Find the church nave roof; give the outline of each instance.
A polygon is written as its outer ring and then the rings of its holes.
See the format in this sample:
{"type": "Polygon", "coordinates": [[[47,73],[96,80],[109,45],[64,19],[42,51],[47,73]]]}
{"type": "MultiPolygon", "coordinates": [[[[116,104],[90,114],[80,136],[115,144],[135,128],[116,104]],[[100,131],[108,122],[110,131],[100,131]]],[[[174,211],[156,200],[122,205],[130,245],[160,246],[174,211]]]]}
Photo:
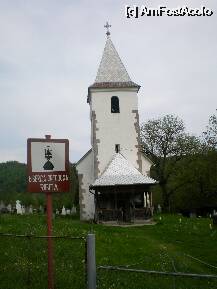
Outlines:
{"type": "Polygon", "coordinates": [[[105,186],[126,185],[147,184],[155,184],[156,182],[155,180],[151,178],[146,175],[142,175],[122,154],[118,153],[116,153],[106,169],[99,178],[98,177],[95,181],[91,186],[92,187],[105,186]]]}

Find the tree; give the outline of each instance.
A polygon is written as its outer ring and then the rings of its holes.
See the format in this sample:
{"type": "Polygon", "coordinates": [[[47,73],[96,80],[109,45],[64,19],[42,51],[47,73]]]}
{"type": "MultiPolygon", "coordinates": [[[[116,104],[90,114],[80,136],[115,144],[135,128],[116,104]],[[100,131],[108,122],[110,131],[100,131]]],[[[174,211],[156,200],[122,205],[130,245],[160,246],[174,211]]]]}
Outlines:
{"type": "MultiPolygon", "coordinates": [[[[207,130],[203,133],[205,138],[205,142],[207,145],[209,147],[213,149],[217,149],[217,115],[213,114],[209,119],[209,124],[206,129],[207,130]]],[[[217,110],[216,111],[217,113],[217,110]]]]}
{"type": "Polygon", "coordinates": [[[189,155],[185,157],[180,161],[176,167],[176,171],[173,175],[173,177],[170,181],[170,186],[176,185],[184,182],[184,186],[178,188],[172,198],[173,209],[176,211],[196,211],[200,210],[200,215],[202,207],[203,209],[213,208],[217,206],[217,152],[213,150],[208,151],[203,151],[199,154],[189,155]]]}
{"type": "MultiPolygon", "coordinates": [[[[32,194],[27,192],[27,168],[26,164],[23,164],[16,161],[9,161],[5,163],[0,163],[0,199],[6,203],[13,203],[17,200],[19,200],[25,205],[32,204],[36,206],[45,204],[45,195],[41,193],[32,194]]],[[[53,202],[54,208],[61,208],[63,205],[69,207],[73,204],[78,205],[79,200],[78,199],[78,180],[76,170],[74,164],[70,164],[70,189],[69,193],[54,194],[53,198],[53,202]]]]}
{"type": "Polygon", "coordinates": [[[142,149],[144,153],[150,157],[153,161],[155,165],[152,171],[153,176],[158,180],[160,188],[162,193],[163,205],[164,210],[166,211],[170,210],[170,204],[171,198],[177,189],[184,185],[185,181],[175,184],[171,185],[170,181],[176,171],[176,167],[181,160],[184,156],[191,155],[198,151],[200,147],[200,141],[196,137],[188,135],[185,131],[185,129],[183,121],[177,117],[172,115],[168,115],[154,120],[150,120],[141,126],[141,139],[142,149]]]}

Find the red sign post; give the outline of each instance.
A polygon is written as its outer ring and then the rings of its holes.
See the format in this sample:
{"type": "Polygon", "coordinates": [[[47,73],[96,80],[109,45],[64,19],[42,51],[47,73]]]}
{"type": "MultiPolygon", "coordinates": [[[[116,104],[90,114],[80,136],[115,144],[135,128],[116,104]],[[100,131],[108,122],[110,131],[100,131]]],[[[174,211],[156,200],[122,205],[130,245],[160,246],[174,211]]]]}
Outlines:
{"type": "Polygon", "coordinates": [[[68,192],[70,184],[69,181],[69,141],[66,139],[51,139],[51,135],[46,135],[46,138],[44,139],[31,138],[27,140],[27,157],[28,179],[28,192],[39,193],[41,192],[46,193],[47,223],[48,257],[48,289],[54,289],[53,268],[53,261],[52,236],[52,193],[63,192],[68,192]]]}

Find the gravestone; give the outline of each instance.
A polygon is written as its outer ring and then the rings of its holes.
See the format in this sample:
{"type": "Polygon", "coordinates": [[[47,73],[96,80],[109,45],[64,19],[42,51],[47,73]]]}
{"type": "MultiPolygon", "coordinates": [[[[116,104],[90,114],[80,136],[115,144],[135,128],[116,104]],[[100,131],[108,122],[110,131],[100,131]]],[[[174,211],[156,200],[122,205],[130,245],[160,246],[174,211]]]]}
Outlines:
{"type": "Polygon", "coordinates": [[[212,221],[213,219],[213,225],[217,226],[217,213],[215,209],[213,212],[212,221]]]}
{"type": "Polygon", "coordinates": [[[58,209],[56,209],[56,215],[59,215],[60,213],[58,209]]]}
{"type": "Polygon", "coordinates": [[[12,211],[12,205],[10,204],[8,204],[7,208],[9,213],[13,212],[12,211]]]}
{"type": "Polygon", "coordinates": [[[69,215],[70,215],[71,212],[70,209],[66,209],[66,214],[69,215]]]}
{"type": "Polygon", "coordinates": [[[25,214],[26,212],[25,206],[23,205],[21,206],[22,214],[25,214]]]}
{"type": "Polygon", "coordinates": [[[33,206],[31,204],[29,207],[29,214],[33,214],[33,206]]]}
{"type": "Polygon", "coordinates": [[[39,208],[39,213],[44,214],[44,209],[42,205],[40,205],[39,208]]]}
{"type": "Polygon", "coordinates": [[[1,213],[8,213],[8,210],[3,201],[1,201],[0,212],[1,213]]]}
{"type": "Polygon", "coordinates": [[[63,207],[61,213],[61,215],[65,216],[66,214],[66,210],[64,206],[63,207]]]}
{"type": "Polygon", "coordinates": [[[16,203],[16,210],[17,214],[23,215],[21,214],[23,214],[21,204],[19,200],[17,200],[16,203]]]}
{"type": "Polygon", "coordinates": [[[28,214],[29,214],[29,208],[28,204],[25,208],[25,213],[28,214]]]}
{"type": "Polygon", "coordinates": [[[71,210],[71,214],[74,215],[72,214],[76,214],[76,207],[74,205],[71,210]]]}
{"type": "Polygon", "coordinates": [[[0,211],[5,208],[4,202],[2,200],[0,203],[0,211]]]}

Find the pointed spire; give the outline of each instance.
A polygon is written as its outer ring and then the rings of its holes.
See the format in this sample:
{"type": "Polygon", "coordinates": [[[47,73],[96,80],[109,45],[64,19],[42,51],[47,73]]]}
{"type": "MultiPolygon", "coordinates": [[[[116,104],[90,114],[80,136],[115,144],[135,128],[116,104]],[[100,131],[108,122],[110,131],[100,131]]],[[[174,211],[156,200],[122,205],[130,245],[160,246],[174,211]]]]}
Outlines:
{"type": "Polygon", "coordinates": [[[95,82],[99,83],[100,82],[127,82],[131,81],[131,80],[113,44],[110,38],[108,36],[105,46],[103,54],[97,74],[95,81],[95,82]]]}
{"type": "Polygon", "coordinates": [[[87,102],[89,103],[91,98],[90,93],[90,89],[93,88],[136,88],[138,93],[140,87],[137,83],[132,82],[127,71],[118,54],[111,40],[110,35],[109,27],[112,27],[107,22],[105,26],[107,30],[106,34],[107,38],[102,58],[100,63],[95,81],[91,86],[89,86],[87,102]]]}

